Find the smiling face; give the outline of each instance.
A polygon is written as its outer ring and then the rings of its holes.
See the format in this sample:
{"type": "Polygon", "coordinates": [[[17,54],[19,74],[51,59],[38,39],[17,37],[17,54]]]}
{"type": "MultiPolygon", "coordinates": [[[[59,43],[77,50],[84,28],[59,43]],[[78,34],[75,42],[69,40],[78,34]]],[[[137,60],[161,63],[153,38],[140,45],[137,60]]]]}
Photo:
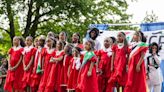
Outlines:
{"type": "Polygon", "coordinates": [[[85,49],[85,50],[90,51],[91,49],[91,42],[90,44],[87,40],[87,42],[85,42],[85,47],[84,45],[85,49]]]}
{"type": "Polygon", "coordinates": [[[122,32],[118,33],[117,37],[117,41],[120,43],[122,43],[124,40],[123,34],[121,33],[122,32]]]}
{"type": "Polygon", "coordinates": [[[109,48],[110,47],[112,43],[112,39],[108,38],[107,37],[104,41],[104,46],[105,48],[109,48]]]}

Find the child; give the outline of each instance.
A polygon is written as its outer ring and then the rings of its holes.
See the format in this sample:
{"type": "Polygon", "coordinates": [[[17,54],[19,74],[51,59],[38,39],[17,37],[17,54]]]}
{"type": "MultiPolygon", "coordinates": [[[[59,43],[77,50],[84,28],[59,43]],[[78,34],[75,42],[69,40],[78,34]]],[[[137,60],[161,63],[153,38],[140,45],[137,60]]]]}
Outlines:
{"type": "Polygon", "coordinates": [[[37,48],[38,48],[39,44],[39,38],[37,36],[34,41],[34,47],[37,48]]]}
{"type": "Polygon", "coordinates": [[[26,88],[27,86],[26,92],[31,92],[30,84],[31,82],[31,77],[30,77],[32,72],[34,57],[36,52],[36,48],[34,48],[32,42],[33,44],[33,38],[31,36],[27,36],[29,37],[26,37],[26,42],[25,40],[26,47],[24,47],[23,56],[24,54],[23,61],[24,73],[22,81],[23,81],[23,88],[26,88]]]}
{"type": "Polygon", "coordinates": [[[84,57],[80,71],[78,81],[78,88],[77,86],[78,91],[83,92],[98,92],[98,85],[97,81],[96,68],[95,64],[97,60],[97,58],[94,53],[93,51],[94,49],[94,42],[92,40],[88,40],[87,42],[86,40],[85,47],[86,51],[87,51],[84,56],[84,57]]]}
{"type": "Polygon", "coordinates": [[[6,76],[8,67],[8,62],[6,58],[2,58],[0,69],[0,92],[3,91],[4,91],[3,88],[5,81],[6,76]]]}
{"type": "Polygon", "coordinates": [[[21,91],[23,90],[22,86],[23,82],[22,83],[23,71],[23,66],[22,62],[23,56],[22,54],[23,50],[22,46],[19,44],[23,43],[21,42],[21,38],[16,36],[15,36],[13,40],[13,46],[14,47],[10,48],[9,53],[9,59],[8,63],[9,65],[7,73],[6,80],[4,87],[4,90],[10,92],[21,91]]]}
{"type": "Polygon", "coordinates": [[[124,32],[119,32],[117,36],[117,42],[114,46],[113,44],[112,50],[112,54],[111,67],[111,72],[113,72],[109,80],[109,84],[110,84],[117,87],[117,92],[120,92],[119,89],[121,85],[123,91],[126,84],[127,77],[126,64],[127,66],[128,51],[128,44],[126,38],[126,36],[124,32]]]}
{"type": "Polygon", "coordinates": [[[65,92],[67,87],[68,76],[67,75],[68,69],[70,62],[70,61],[72,58],[72,48],[73,46],[72,45],[68,43],[64,48],[65,56],[64,54],[63,65],[61,72],[60,83],[61,88],[60,91],[61,92],[65,92]]]}
{"type": "Polygon", "coordinates": [[[44,92],[46,84],[48,83],[47,79],[49,75],[49,73],[51,69],[52,63],[51,64],[51,59],[54,55],[55,57],[56,52],[55,48],[56,44],[56,40],[54,38],[50,37],[46,39],[46,43],[47,47],[43,55],[44,56],[43,69],[43,73],[39,86],[38,92],[44,92]]]}
{"type": "Polygon", "coordinates": [[[128,67],[128,76],[126,85],[125,92],[146,92],[146,74],[145,69],[144,56],[147,50],[147,46],[144,42],[146,41],[146,38],[145,38],[143,33],[140,31],[136,31],[133,36],[133,41],[136,43],[132,46],[131,51],[129,56],[128,67]]]}
{"type": "Polygon", "coordinates": [[[152,92],[153,89],[155,90],[153,92],[161,92],[161,90],[163,78],[160,67],[161,58],[160,57],[158,54],[159,50],[159,47],[157,43],[153,42],[150,47],[150,53],[151,55],[147,57],[147,75],[148,79],[147,82],[149,89],[150,92],[152,92]]]}
{"type": "Polygon", "coordinates": [[[34,64],[31,76],[31,81],[32,81],[30,86],[32,87],[32,92],[36,92],[39,86],[40,81],[43,71],[42,73],[43,69],[42,71],[43,65],[41,63],[43,59],[43,55],[45,50],[44,46],[45,44],[45,39],[46,41],[45,36],[41,36],[38,38],[39,44],[39,45],[36,52],[34,62],[34,64]]]}
{"type": "Polygon", "coordinates": [[[78,33],[74,33],[72,36],[72,44],[76,47],[81,47],[79,48],[83,49],[83,44],[80,43],[80,34],[78,33]]]}
{"type": "Polygon", "coordinates": [[[72,51],[73,53],[72,52],[73,57],[70,62],[70,65],[68,69],[68,74],[67,72],[69,79],[68,77],[68,82],[67,89],[69,92],[74,91],[75,91],[75,90],[77,86],[77,80],[80,68],[82,60],[82,56],[80,55],[81,49],[78,47],[74,47],[72,51]]]}
{"type": "Polygon", "coordinates": [[[67,36],[66,32],[62,31],[61,33],[60,31],[59,37],[59,41],[65,41],[63,42],[67,43],[67,36]]]}
{"type": "Polygon", "coordinates": [[[49,73],[49,77],[47,79],[47,83],[46,87],[45,92],[59,92],[60,88],[60,83],[61,71],[63,64],[64,52],[63,47],[64,49],[64,43],[62,41],[58,41],[56,47],[56,54],[52,57],[50,61],[52,65],[52,67],[49,73]]]}
{"type": "Polygon", "coordinates": [[[111,73],[110,69],[111,65],[112,51],[112,49],[111,48],[114,42],[114,41],[111,37],[107,37],[104,41],[104,48],[98,51],[97,55],[99,58],[98,66],[99,70],[98,68],[99,72],[98,70],[99,73],[98,78],[99,88],[99,92],[108,92],[110,91],[107,91],[111,89],[109,85],[108,87],[108,81],[110,77],[111,73]]]}

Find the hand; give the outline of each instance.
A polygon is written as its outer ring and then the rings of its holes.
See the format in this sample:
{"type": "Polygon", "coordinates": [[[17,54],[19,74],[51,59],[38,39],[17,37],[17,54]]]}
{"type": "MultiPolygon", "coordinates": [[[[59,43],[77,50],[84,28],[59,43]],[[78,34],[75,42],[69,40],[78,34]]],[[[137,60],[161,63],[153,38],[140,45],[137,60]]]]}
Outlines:
{"type": "Polygon", "coordinates": [[[88,76],[89,78],[92,74],[89,70],[87,74],[88,76]]]}
{"type": "Polygon", "coordinates": [[[26,67],[25,66],[24,71],[27,71],[28,69],[28,67],[26,67]]]}
{"type": "Polygon", "coordinates": [[[140,66],[138,64],[136,67],[136,71],[139,72],[140,70],[140,66]]]}
{"type": "Polygon", "coordinates": [[[52,57],[51,56],[50,62],[54,62],[54,58],[52,57]]]}
{"type": "Polygon", "coordinates": [[[10,72],[11,71],[13,71],[15,70],[11,67],[9,67],[10,72]]]}

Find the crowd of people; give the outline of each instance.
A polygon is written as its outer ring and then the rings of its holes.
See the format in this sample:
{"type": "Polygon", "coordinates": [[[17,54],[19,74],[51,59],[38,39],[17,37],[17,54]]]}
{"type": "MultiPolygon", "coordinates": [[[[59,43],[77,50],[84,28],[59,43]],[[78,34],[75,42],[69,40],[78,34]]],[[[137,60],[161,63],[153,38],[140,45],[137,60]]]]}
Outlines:
{"type": "MultiPolygon", "coordinates": [[[[148,92],[154,90],[154,92],[161,92],[161,87],[163,79],[160,68],[160,56],[158,55],[159,49],[160,51],[158,44],[154,42],[150,45],[146,44],[146,39],[144,35],[141,31],[137,31],[134,33],[132,41],[129,43],[126,39],[126,34],[123,32],[119,32],[116,37],[108,37],[104,39],[104,44],[100,44],[100,43],[97,39],[99,32],[98,28],[94,28],[89,31],[89,39],[85,39],[82,44],[80,40],[80,35],[77,33],[73,33],[71,42],[67,42],[67,36],[66,32],[60,32],[58,36],[51,32],[48,33],[47,36],[41,35],[33,40],[33,37],[29,36],[25,38],[25,42],[21,37],[15,36],[13,40],[13,47],[10,48],[8,54],[9,58],[8,62],[8,68],[6,78],[4,85],[4,90],[7,92],[76,92],[115,92],[113,91],[122,92],[148,92]],[[144,57],[147,52],[151,53],[148,57],[144,57]]],[[[5,63],[5,67],[7,64],[5,63]]]]}

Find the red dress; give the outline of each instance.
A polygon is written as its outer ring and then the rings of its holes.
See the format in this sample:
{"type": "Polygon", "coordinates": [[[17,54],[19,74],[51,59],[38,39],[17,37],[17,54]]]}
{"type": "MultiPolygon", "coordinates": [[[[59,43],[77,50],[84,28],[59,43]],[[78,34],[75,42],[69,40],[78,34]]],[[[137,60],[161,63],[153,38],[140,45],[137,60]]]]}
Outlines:
{"type": "Polygon", "coordinates": [[[128,47],[123,46],[123,44],[120,48],[118,45],[114,45],[112,48],[112,51],[115,52],[114,65],[114,70],[112,74],[110,80],[109,78],[109,83],[114,86],[115,86],[115,83],[117,83],[121,86],[125,86],[126,85],[127,77],[126,65],[127,63],[127,56],[126,56],[128,53],[128,47]]]}
{"type": "Polygon", "coordinates": [[[147,46],[141,45],[139,45],[143,43],[138,43],[138,44],[131,52],[129,58],[130,61],[129,62],[128,77],[128,79],[126,84],[125,91],[123,92],[146,92],[146,73],[144,61],[142,63],[140,67],[140,71],[138,73],[136,70],[136,66],[138,63],[141,57],[142,52],[143,53],[145,54],[147,50],[147,46]]]}
{"type": "Polygon", "coordinates": [[[60,84],[61,87],[60,90],[62,92],[65,90],[66,90],[67,83],[68,81],[68,77],[67,72],[68,74],[68,69],[70,62],[71,58],[72,60],[72,55],[65,55],[63,61],[63,66],[61,71],[60,84]]]}
{"type": "Polygon", "coordinates": [[[78,76],[81,63],[83,58],[82,59],[82,55],[81,58],[72,58],[72,59],[70,63],[70,75],[68,81],[67,89],[70,90],[75,90],[77,86],[77,80],[78,76]]]}
{"type": "Polygon", "coordinates": [[[107,48],[109,49],[103,49],[99,51],[98,50],[97,56],[101,57],[100,58],[99,66],[98,66],[100,70],[101,68],[102,74],[100,75],[98,75],[98,80],[99,92],[111,92],[112,91],[111,88],[112,88],[108,83],[108,81],[111,75],[111,70],[110,72],[111,64],[112,52],[111,48],[107,48]]]}
{"type": "Polygon", "coordinates": [[[38,63],[39,60],[42,61],[42,58],[46,49],[44,48],[38,48],[35,55],[34,64],[31,76],[31,80],[32,80],[30,87],[31,86],[33,90],[33,92],[36,92],[36,88],[37,90],[38,88],[42,74],[40,73],[35,72],[37,71],[38,63]]]}
{"type": "Polygon", "coordinates": [[[98,89],[98,83],[97,80],[98,82],[96,72],[96,66],[94,66],[92,70],[92,74],[89,78],[87,74],[91,63],[92,62],[96,63],[97,59],[96,55],[95,57],[94,55],[92,58],[88,60],[86,64],[83,66],[82,67],[79,73],[78,80],[77,92],[99,92],[98,89]]]}
{"type": "MultiPolygon", "coordinates": [[[[26,68],[27,66],[31,61],[32,55],[34,59],[35,58],[36,48],[35,48],[31,46],[32,47],[26,48],[28,47],[25,47],[23,53],[24,51],[24,61],[26,68]]],[[[30,78],[32,71],[33,67],[33,63],[27,71],[24,71],[23,80],[22,78],[23,84],[23,88],[27,87],[25,86],[30,86],[30,85],[32,81],[31,80],[31,76],[30,78]]]]}
{"type": "Polygon", "coordinates": [[[46,86],[48,82],[47,79],[50,75],[50,71],[52,66],[52,63],[50,61],[51,58],[55,56],[56,52],[55,48],[53,51],[49,52],[48,53],[48,48],[47,48],[44,53],[43,56],[45,56],[43,68],[44,72],[43,70],[43,76],[42,74],[41,80],[39,86],[38,92],[44,92],[46,86]]]}
{"type": "MultiPolygon", "coordinates": [[[[7,72],[6,81],[4,86],[4,90],[9,91],[7,92],[12,92],[12,87],[16,90],[23,90],[22,84],[23,84],[22,80],[23,74],[23,66],[22,61],[19,66],[13,71],[8,70],[7,72]]],[[[10,60],[9,62],[12,68],[13,67],[19,62],[21,56],[22,56],[23,49],[21,46],[18,50],[14,50],[14,48],[11,48],[9,51],[10,56],[10,60]]]]}
{"type": "MultiPolygon", "coordinates": [[[[47,79],[47,83],[46,88],[44,92],[52,92],[56,91],[59,92],[60,87],[60,83],[61,71],[63,63],[63,61],[62,63],[63,59],[57,63],[53,63],[52,66],[51,71],[49,73],[49,77],[47,79]]],[[[56,56],[55,54],[54,58],[58,58],[62,56],[64,56],[64,51],[56,51],[56,56]]]]}

